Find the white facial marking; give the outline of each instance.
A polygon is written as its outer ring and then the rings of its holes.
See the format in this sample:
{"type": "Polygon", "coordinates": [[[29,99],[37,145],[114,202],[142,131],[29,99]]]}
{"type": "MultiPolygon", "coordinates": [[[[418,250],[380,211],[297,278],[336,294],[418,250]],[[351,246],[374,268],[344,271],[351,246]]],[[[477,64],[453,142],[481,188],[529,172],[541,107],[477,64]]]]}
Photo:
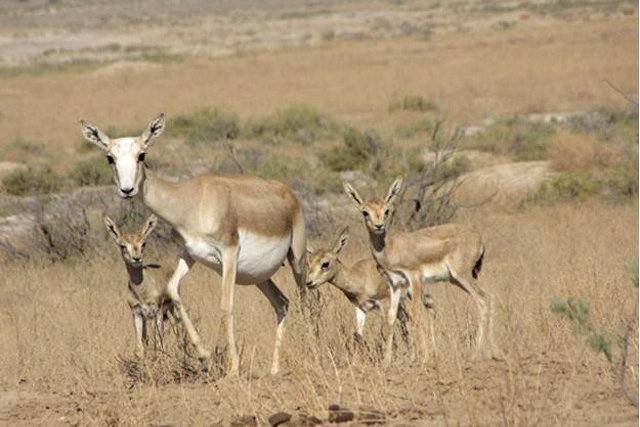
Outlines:
{"type": "Polygon", "coordinates": [[[138,157],[143,151],[137,138],[121,138],[112,141],[110,149],[110,155],[114,158],[118,184],[119,188],[119,193],[121,197],[131,197],[137,194],[138,190],[138,157]]]}

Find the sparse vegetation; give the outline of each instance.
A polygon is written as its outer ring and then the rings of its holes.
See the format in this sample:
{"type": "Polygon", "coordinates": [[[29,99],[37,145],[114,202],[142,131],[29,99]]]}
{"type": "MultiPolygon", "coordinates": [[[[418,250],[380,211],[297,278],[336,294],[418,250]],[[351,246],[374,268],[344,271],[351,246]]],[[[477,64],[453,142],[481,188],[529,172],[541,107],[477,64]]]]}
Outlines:
{"type": "Polygon", "coordinates": [[[106,185],[113,182],[112,172],[103,156],[99,156],[78,162],[68,174],[68,179],[75,185],[79,186],[102,185],[106,185]]]}
{"type": "Polygon", "coordinates": [[[243,132],[243,136],[248,139],[258,139],[270,142],[275,142],[286,140],[297,142],[306,145],[308,145],[319,139],[328,139],[335,138],[341,134],[342,130],[342,126],[328,116],[320,113],[313,108],[305,106],[295,106],[280,111],[273,117],[250,121],[245,124],[243,132]]]}
{"type": "Polygon", "coordinates": [[[374,160],[381,154],[384,149],[385,144],[382,138],[376,131],[370,130],[360,131],[351,127],[345,133],[343,140],[343,144],[320,152],[319,156],[322,162],[331,170],[337,172],[351,170],[362,170],[375,169],[374,160]]]}
{"type": "Polygon", "coordinates": [[[516,161],[526,161],[546,159],[548,146],[555,131],[555,124],[549,123],[533,122],[518,116],[507,119],[497,121],[487,126],[485,130],[471,137],[466,137],[465,146],[498,154],[509,155],[516,161]]]}
{"type": "Polygon", "coordinates": [[[433,111],[437,110],[437,106],[434,102],[427,98],[423,96],[419,95],[407,95],[399,101],[395,101],[391,103],[388,108],[390,112],[401,111],[416,111],[418,112],[433,111]]]}
{"type": "Polygon", "coordinates": [[[40,168],[30,168],[26,170],[16,170],[5,177],[2,181],[3,190],[7,193],[20,196],[27,196],[44,195],[58,191],[62,188],[63,179],[49,167],[42,167],[40,168]]]}
{"type": "Polygon", "coordinates": [[[215,108],[206,108],[193,113],[180,115],[170,119],[167,125],[167,134],[171,136],[184,137],[188,144],[195,145],[229,139],[234,139],[238,137],[240,133],[240,127],[236,115],[223,112],[215,108]]]}
{"type": "Polygon", "coordinates": [[[433,122],[426,120],[421,120],[396,127],[395,131],[396,135],[400,138],[407,139],[426,134],[432,131],[434,126],[433,122]]]}

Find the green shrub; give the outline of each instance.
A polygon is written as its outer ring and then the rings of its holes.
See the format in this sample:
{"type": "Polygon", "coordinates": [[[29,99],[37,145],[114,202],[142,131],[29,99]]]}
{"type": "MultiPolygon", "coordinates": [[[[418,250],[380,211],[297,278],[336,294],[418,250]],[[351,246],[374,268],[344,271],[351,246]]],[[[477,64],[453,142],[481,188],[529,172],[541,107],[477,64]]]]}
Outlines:
{"type": "Polygon", "coordinates": [[[112,171],[104,157],[100,156],[78,162],[69,173],[68,176],[69,180],[74,184],[78,186],[105,185],[112,183],[112,171]]]}
{"type": "Polygon", "coordinates": [[[565,298],[555,298],[550,307],[550,310],[555,314],[565,316],[572,321],[576,321],[579,325],[584,326],[586,323],[589,310],[589,301],[587,300],[572,296],[565,298]]]}
{"type": "Polygon", "coordinates": [[[588,337],[588,342],[591,348],[598,353],[603,353],[609,362],[612,362],[612,355],[610,347],[610,344],[602,334],[598,333],[593,333],[588,337]]]}
{"type": "Polygon", "coordinates": [[[232,114],[222,112],[215,108],[205,108],[190,114],[180,115],[170,119],[167,125],[167,134],[171,136],[181,137],[185,137],[188,144],[196,145],[208,142],[213,142],[228,139],[234,139],[238,137],[240,133],[240,128],[236,116],[232,114]]]}
{"type": "Polygon", "coordinates": [[[310,144],[319,139],[327,139],[336,137],[341,134],[342,128],[337,122],[329,117],[318,112],[312,108],[304,106],[294,106],[278,112],[275,117],[267,118],[256,121],[250,121],[245,124],[243,132],[243,136],[248,139],[260,139],[276,142],[282,140],[288,140],[298,142],[304,144],[310,144]]]}
{"type": "Polygon", "coordinates": [[[350,128],[345,133],[342,146],[334,147],[320,152],[319,155],[321,161],[331,170],[337,172],[360,169],[361,170],[371,167],[375,167],[372,163],[375,159],[384,149],[384,143],[381,137],[376,131],[370,130],[366,130],[362,132],[354,128],[350,128]]]}
{"type": "Polygon", "coordinates": [[[22,170],[15,171],[5,177],[2,181],[4,191],[10,194],[19,196],[38,195],[43,195],[55,192],[61,189],[63,181],[61,177],[48,167],[43,168],[22,170]]]}
{"type": "Polygon", "coordinates": [[[546,123],[532,122],[519,117],[515,117],[510,119],[498,121],[490,125],[483,131],[471,137],[470,145],[475,148],[499,154],[511,155],[517,161],[526,161],[537,160],[546,158],[547,150],[550,140],[555,131],[555,125],[551,123],[546,123]]]}
{"type": "Polygon", "coordinates": [[[423,120],[396,127],[395,132],[397,136],[404,139],[408,139],[413,137],[431,132],[433,129],[434,125],[431,121],[423,120]]]}
{"type": "Polygon", "coordinates": [[[389,111],[393,112],[401,110],[404,111],[417,111],[421,112],[428,111],[433,111],[437,110],[437,106],[429,99],[419,95],[406,95],[402,100],[393,102],[389,106],[389,111]]]}

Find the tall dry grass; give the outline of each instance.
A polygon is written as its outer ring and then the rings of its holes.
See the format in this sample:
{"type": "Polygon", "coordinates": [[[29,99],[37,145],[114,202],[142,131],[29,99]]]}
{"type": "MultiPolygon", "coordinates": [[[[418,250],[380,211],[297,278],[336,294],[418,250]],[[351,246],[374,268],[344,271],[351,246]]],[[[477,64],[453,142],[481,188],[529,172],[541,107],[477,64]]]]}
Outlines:
{"type": "MultiPolygon", "coordinates": [[[[509,216],[480,212],[461,212],[458,221],[477,225],[486,237],[487,255],[481,279],[497,300],[496,338],[504,357],[497,361],[471,360],[472,335],[475,328],[475,312],[469,298],[448,283],[432,286],[437,312],[437,354],[426,364],[411,360],[407,346],[401,340],[395,352],[395,365],[386,370],[381,367],[379,353],[381,316],[370,314],[365,335],[369,349],[356,347],[350,339],[355,328],[353,308],[339,292],[327,285],[321,288],[316,330],[300,313],[291,273],[285,267],[274,278],[292,301],[281,361],[282,373],[274,378],[268,376],[276,319],[268,303],[254,287],[239,287],[236,293],[236,332],[242,354],[240,378],[217,378],[215,374],[192,375],[193,360],[183,357],[174,338],[169,338],[167,353],[151,355],[145,364],[132,363],[134,336],[125,297],[126,275],[116,247],[83,262],[4,264],[0,281],[0,387],[17,392],[23,404],[0,407],[5,419],[67,422],[85,425],[184,425],[228,423],[242,415],[257,415],[261,421],[278,410],[325,415],[328,404],[338,402],[352,407],[367,406],[385,411],[390,422],[456,424],[575,424],[637,420],[637,412],[623,399],[613,366],[620,362],[618,339],[623,334],[637,294],[625,268],[637,256],[638,240],[637,205],[614,206],[596,203],[577,206],[542,207],[509,216]],[[548,308],[555,297],[572,295],[589,300],[591,321],[612,342],[614,364],[589,348],[585,335],[548,308]],[[132,364],[138,371],[126,373],[132,364]]],[[[209,348],[219,343],[218,320],[219,278],[212,272],[198,265],[181,285],[185,304],[209,348]]],[[[356,212],[344,212],[354,225],[344,260],[348,264],[367,254],[363,225],[357,223],[356,212]]],[[[148,260],[173,264],[176,254],[163,254],[157,243],[151,241],[148,260]]],[[[637,347],[631,376],[637,388],[637,347]]],[[[326,238],[313,244],[320,247],[336,230],[327,230],[326,238]]]]}

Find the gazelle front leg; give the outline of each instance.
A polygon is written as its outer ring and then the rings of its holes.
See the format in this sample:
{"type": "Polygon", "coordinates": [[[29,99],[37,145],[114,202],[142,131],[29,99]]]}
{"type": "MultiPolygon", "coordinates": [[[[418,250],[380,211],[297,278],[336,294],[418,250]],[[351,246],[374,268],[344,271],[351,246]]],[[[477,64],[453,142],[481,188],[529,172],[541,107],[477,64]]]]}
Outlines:
{"type": "Polygon", "coordinates": [[[131,310],[136,336],[136,349],[135,353],[138,358],[144,358],[144,345],[143,341],[144,325],[144,319],[139,306],[135,306],[131,310]]]}
{"type": "Polygon", "coordinates": [[[223,266],[222,277],[222,292],[220,304],[220,309],[222,317],[221,325],[223,329],[226,329],[229,359],[230,359],[230,368],[229,373],[232,375],[237,375],[239,370],[239,360],[235,343],[233,323],[233,306],[235,285],[237,269],[238,255],[238,246],[228,246],[222,250],[222,262],[223,266]]]}
{"type": "Polygon", "coordinates": [[[179,314],[180,322],[183,324],[191,343],[196,349],[198,357],[206,370],[207,365],[207,361],[210,356],[210,352],[205,349],[201,343],[201,339],[195,328],[189,318],[179,295],[179,285],[181,280],[187,274],[194,263],[193,259],[185,250],[181,256],[177,267],[167,286],[167,292],[179,314]]]}
{"type": "Polygon", "coordinates": [[[357,324],[356,338],[360,341],[363,337],[366,320],[367,313],[359,307],[355,307],[356,317],[356,326],[357,324]]]}

